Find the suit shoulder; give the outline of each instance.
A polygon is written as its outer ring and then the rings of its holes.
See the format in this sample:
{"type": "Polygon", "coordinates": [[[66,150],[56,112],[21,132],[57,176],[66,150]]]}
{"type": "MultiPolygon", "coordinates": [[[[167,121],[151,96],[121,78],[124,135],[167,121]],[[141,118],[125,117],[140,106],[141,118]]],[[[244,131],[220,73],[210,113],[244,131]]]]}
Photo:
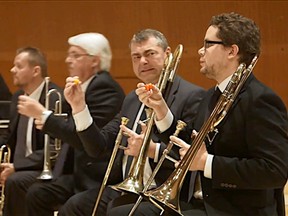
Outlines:
{"type": "Polygon", "coordinates": [[[125,103],[128,103],[135,100],[136,98],[138,101],[138,98],[135,92],[136,91],[132,91],[126,95],[125,100],[124,98],[125,103]]]}
{"type": "Polygon", "coordinates": [[[115,88],[119,91],[124,93],[123,89],[122,88],[118,82],[113,78],[109,72],[105,71],[99,71],[95,77],[94,77],[89,85],[89,86],[96,87],[109,86],[115,88]]]}
{"type": "Polygon", "coordinates": [[[269,87],[255,78],[249,84],[245,92],[242,97],[243,98],[247,97],[249,102],[252,103],[260,103],[265,102],[263,103],[274,105],[272,106],[278,107],[284,110],[286,110],[286,108],[283,101],[278,94],[275,93],[274,90],[269,87]]]}
{"type": "Polygon", "coordinates": [[[180,78],[179,84],[179,88],[181,92],[182,91],[190,94],[192,92],[202,94],[204,95],[206,92],[207,91],[203,88],[186,80],[182,78],[180,78]]]}

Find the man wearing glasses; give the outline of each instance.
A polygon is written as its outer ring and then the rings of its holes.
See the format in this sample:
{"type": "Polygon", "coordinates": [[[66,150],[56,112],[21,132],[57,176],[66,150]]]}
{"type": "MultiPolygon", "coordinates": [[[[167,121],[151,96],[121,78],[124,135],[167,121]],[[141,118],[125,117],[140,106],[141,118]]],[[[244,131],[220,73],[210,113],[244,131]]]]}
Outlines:
{"type": "MultiPolygon", "coordinates": [[[[60,139],[65,142],[61,150],[63,152],[67,144],[73,148],[74,160],[66,160],[66,164],[71,166],[74,162],[73,174],[67,173],[67,166],[62,175],[58,176],[54,168],[55,175],[51,182],[39,183],[33,185],[28,192],[26,197],[27,201],[28,215],[53,215],[54,210],[59,210],[60,215],[70,215],[66,211],[69,207],[70,203],[76,202],[83,206],[86,202],[85,197],[79,198],[83,192],[89,189],[96,188],[101,182],[108,164],[107,160],[98,160],[89,156],[83,147],[83,143],[79,138],[76,131],[81,129],[77,128],[73,119],[71,109],[67,120],[61,119],[51,113],[38,103],[23,96],[20,100],[26,104],[18,110],[20,113],[34,117],[36,120],[38,127],[48,134],[60,139]]],[[[119,111],[125,95],[121,87],[111,76],[109,72],[111,64],[112,55],[109,43],[104,35],[97,33],[84,33],[68,38],[69,47],[66,62],[68,66],[69,75],[77,79],[77,85],[83,92],[83,99],[86,103],[93,121],[101,128],[112,119],[119,111]]],[[[59,157],[57,160],[60,161],[62,157],[61,151],[59,157]]],[[[112,184],[114,179],[110,178],[112,184]]],[[[81,115],[79,117],[81,124],[81,115]]],[[[56,162],[55,168],[58,167],[56,162]]]]}
{"type": "MultiPolygon", "coordinates": [[[[200,193],[195,193],[197,179],[193,172],[186,176],[190,182],[189,191],[180,191],[187,194],[189,203],[181,203],[182,214],[189,216],[236,216],[249,215],[258,216],[271,215],[285,216],[283,189],[287,181],[288,165],[288,139],[287,134],[288,128],[287,111],[282,101],[272,90],[256,79],[252,72],[248,77],[224,119],[216,127],[212,132],[217,131],[212,137],[208,133],[204,142],[199,142],[199,149],[194,155],[194,159],[189,167],[189,171],[197,171],[201,180],[200,193]]],[[[186,133],[180,134],[181,139],[172,135],[171,140],[181,146],[179,151],[182,160],[188,149],[193,128],[200,133],[204,131],[202,127],[214,107],[211,102],[215,92],[223,92],[237,68],[242,63],[249,65],[254,57],[260,55],[260,30],[252,20],[235,13],[228,13],[213,16],[205,36],[204,45],[198,52],[200,56],[200,72],[208,78],[217,81],[217,88],[211,88],[199,106],[199,112],[194,123],[186,133]]],[[[171,115],[169,110],[156,87],[148,92],[141,82],[136,92],[140,100],[149,107],[153,108],[157,115],[156,122],[162,140],[167,142],[175,127],[176,119],[171,115]]],[[[148,215],[159,215],[160,210],[150,204],[144,203],[138,207],[135,215],[140,215],[144,212],[148,215]]],[[[131,206],[117,210],[118,215],[127,215],[131,206]]],[[[111,211],[109,215],[114,215],[115,212],[111,211]]]]}

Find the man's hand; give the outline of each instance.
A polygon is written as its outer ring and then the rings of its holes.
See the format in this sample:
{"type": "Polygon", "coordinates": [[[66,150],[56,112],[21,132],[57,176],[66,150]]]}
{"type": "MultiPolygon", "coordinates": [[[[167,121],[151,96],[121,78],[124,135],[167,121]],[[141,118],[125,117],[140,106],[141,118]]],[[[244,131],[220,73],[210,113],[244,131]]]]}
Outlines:
{"type": "Polygon", "coordinates": [[[84,109],[86,105],[85,98],[85,93],[82,91],[81,86],[81,82],[77,76],[73,77],[69,77],[66,79],[66,83],[64,91],[64,95],[67,102],[71,105],[73,114],[79,113],[80,112],[84,109]]]}
{"type": "Polygon", "coordinates": [[[18,108],[18,112],[23,115],[34,118],[35,119],[41,119],[41,114],[42,116],[43,111],[47,110],[43,105],[36,100],[24,95],[20,95],[18,99],[18,103],[17,108],[18,108]]]}
{"type": "Polygon", "coordinates": [[[137,84],[137,88],[135,91],[138,96],[139,100],[143,103],[148,107],[153,109],[156,115],[156,118],[158,121],[163,119],[166,115],[169,109],[165,101],[162,96],[161,92],[160,91],[155,85],[149,84],[145,85],[144,83],[139,83],[137,84]]]}
{"type": "MultiPolygon", "coordinates": [[[[189,168],[190,171],[195,171],[197,170],[204,171],[205,165],[207,159],[208,153],[206,149],[205,143],[203,142],[193,161],[191,166],[189,168]]],[[[181,160],[183,159],[187,152],[190,147],[188,144],[179,138],[171,135],[170,140],[180,146],[179,152],[181,160]]],[[[176,168],[179,164],[179,162],[175,164],[175,166],[176,168]]]]}
{"type": "MultiPolygon", "coordinates": [[[[126,127],[127,126],[121,125],[120,127],[123,132],[124,135],[128,137],[127,141],[128,143],[127,148],[128,149],[124,150],[124,154],[127,155],[134,156],[134,157],[138,156],[143,142],[144,135],[146,131],[146,125],[142,122],[140,120],[139,124],[141,125],[141,132],[142,133],[138,134],[135,132],[126,127]]],[[[156,145],[153,141],[150,141],[148,152],[148,155],[146,155],[150,158],[154,158],[156,145]]]]}
{"type": "Polygon", "coordinates": [[[1,185],[4,185],[6,180],[9,176],[15,172],[14,166],[13,163],[2,163],[1,166],[1,170],[0,181],[1,185]]]}

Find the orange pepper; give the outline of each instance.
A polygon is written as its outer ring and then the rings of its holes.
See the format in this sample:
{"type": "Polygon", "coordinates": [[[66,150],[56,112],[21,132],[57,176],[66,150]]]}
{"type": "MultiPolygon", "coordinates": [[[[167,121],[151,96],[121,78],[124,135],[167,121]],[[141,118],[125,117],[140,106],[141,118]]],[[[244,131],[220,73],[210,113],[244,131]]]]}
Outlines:
{"type": "Polygon", "coordinates": [[[80,81],[79,79],[75,79],[74,82],[75,85],[77,85],[81,82],[80,81]]]}
{"type": "Polygon", "coordinates": [[[153,88],[153,84],[149,83],[150,84],[146,84],[145,87],[146,90],[149,91],[153,88]]]}

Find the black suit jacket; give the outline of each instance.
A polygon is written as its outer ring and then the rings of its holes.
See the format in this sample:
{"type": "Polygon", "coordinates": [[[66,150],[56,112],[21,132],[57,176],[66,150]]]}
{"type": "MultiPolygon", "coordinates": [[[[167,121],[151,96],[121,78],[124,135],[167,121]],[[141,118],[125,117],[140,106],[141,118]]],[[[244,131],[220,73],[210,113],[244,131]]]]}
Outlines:
{"type": "MultiPolygon", "coordinates": [[[[81,191],[93,188],[96,182],[101,182],[103,178],[107,164],[107,160],[97,160],[88,155],[83,147],[83,142],[79,138],[77,134],[74,121],[70,110],[67,121],[53,115],[50,115],[45,123],[43,130],[49,134],[54,136],[69,144],[70,146],[74,148],[74,178],[76,189],[76,191],[81,191]]],[[[125,96],[123,91],[119,84],[114,80],[108,72],[104,71],[100,71],[95,76],[90,83],[85,94],[85,99],[92,117],[97,126],[101,128],[112,119],[119,111],[125,96]]],[[[94,138],[93,143],[97,144],[97,140],[94,138]]],[[[67,162],[71,164],[71,161],[67,162]]]]}
{"type": "MultiPolygon", "coordinates": [[[[212,166],[212,179],[207,179],[201,172],[201,180],[205,207],[208,215],[219,216],[252,215],[250,216],[278,215],[285,216],[283,193],[283,189],[287,180],[288,166],[288,139],[287,135],[288,127],[287,112],[285,106],[279,97],[270,89],[255,78],[252,73],[246,82],[227,115],[217,127],[219,132],[210,146],[207,142],[206,146],[208,153],[214,155],[212,166]]],[[[185,134],[184,139],[189,140],[192,128],[194,128],[199,131],[204,122],[206,110],[214,88],[208,91],[206,96],[201,103],[199,107],[199,113],[193,127],[190,123],[190,131],[185,134]]],[[[187,191],[182,191],[182,193],[187,193],[187,191]]]]}
{"type": "MultiPolygon", "coordinates": [[[[141,104],[134,91],[126,96],[120,113],[101,130],[94,124],[93,124],[87,129],[78,134],[81,139],[87,152],[93,157],[98,158],[110,158],[119,129],[119,125],[121,124],[121,117],[124,116],[130,119],[129,123],[126,126],[131,129],[133,125],[141,104]],[[96,144],[94,140],[98,140],[96,144]]],[[[171,109],[174,115],[186,122],[194,118],[196,113],[197,107],[205,92],[203,89],[184,80],[178,76],[176,76],[170,91],[167,101],[168,105],[171,109]]],[[[118,177],[118,182],[122,181],[122,164],[123,152],[121,149],[117,154],[110,177],[114,179],[118,177]]],[[[157,185],[163,182],[174,168],[174,164],[168,161],[163,164],[164,169],[160,169],[155,179],[157,185]]],[[[159,158],[160,158],[166,146],[164,143],[161,143],[159,158]]],[[[156,165],[150,158],[150,164],[153,169],[156,165]]],[[[152,138],[157,142],[159,139],[155,140],[152,134],[152,138]]],[[[123,142],[125,142],[124,138],[123,142]]]]}
{"type": "Polygon", "coordinates": [[[0,75],[0,100],[9,101],[11,100],[11,97],[12,95],[1,74],[0,75]]]}
{"type": "MultiPolygon", "coordinates": [[[[19,164],[14,163],[15,171],[24,170],[43,170],[43,157],[44,137],[44,133],[36,128],[33,121],[32,136],[32,147],[33,153],[24,159],[18,162],[19,164]]],[[[15,149],[17,139],[17,129],[19,118],[19,114],[17,110],[18,98],[19,96],[24,94],[23,90],[19,90],[12,96],[12,100],[10,108],[10,121],[8,129],[8,136],[1,141],[1,145],[6,144],[6,143],[10,146],[11,150],[11,162],[13,162],[13,157],[15,149]]],[[[46,97],[45,86],[41,93],[39,101],[42,105],[45,105],[45,101],[46,97]]],[[[50,98],[51,111],[52,110],[56,100],[59,99],[53,93],[50,98]]],[[[61,93],[63,92],[59,87],[52,83],[49,83],[49,89],[57,89],[61,93]]]]}
{"type": "Polygon", "coordinates": [[[9,117],[9,108],[11,97],[12,95],[1,74],[0,75],[0,120],[2,119],[7,120],[9,117]]]}

